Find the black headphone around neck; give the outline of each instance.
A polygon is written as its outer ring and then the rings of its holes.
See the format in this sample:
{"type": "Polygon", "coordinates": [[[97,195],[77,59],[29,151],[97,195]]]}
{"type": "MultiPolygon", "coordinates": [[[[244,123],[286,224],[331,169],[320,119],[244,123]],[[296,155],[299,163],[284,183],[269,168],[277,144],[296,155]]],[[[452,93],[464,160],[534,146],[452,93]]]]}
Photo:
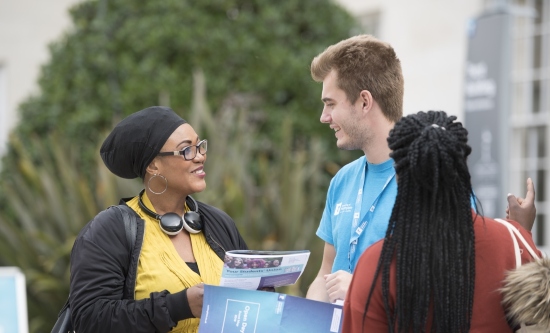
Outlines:
{"type": "Polygon", "coordinates": [[[186,198],[186,202],[190,209],[190,211],[184,213],[183,218],[178,214],[171,212],[161,215],[157,214],[146,207],[142,200],[145,189],[138,194],[138,203],[141,209],[148,215],[158,220],[161,230],[168,235],[176,235],[184,228],[190,233],[195,234],[200,232],[203,228],[202,218],[198,212],[198,204],[191,196],[187,196],[188,200],[186,198]]]}

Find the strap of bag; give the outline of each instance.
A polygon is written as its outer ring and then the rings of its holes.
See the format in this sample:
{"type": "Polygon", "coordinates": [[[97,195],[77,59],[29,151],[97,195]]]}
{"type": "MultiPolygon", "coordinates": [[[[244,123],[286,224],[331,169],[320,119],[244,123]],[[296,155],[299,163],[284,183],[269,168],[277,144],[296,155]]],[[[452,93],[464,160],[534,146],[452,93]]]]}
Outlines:
{"type": "Polygon", "coordinates": [[[72,330],[71,315],[71,311],[69,305],[69,301],[67,298],[67,300],[61,311],[55,324],[51,332],[54,333],[74,333],[73,328],[72,330]]]}
{"type": "MultiPolygon", "coordinates": [[[[126,238],[129,245],[132,250],[135,246],[137,234],[137,224],[134,218],[132,218],[131,211],[130,213],[131,208],[125,205],[119,205],[117,206],[111,206],[119,209],[122,214],[126,238]]],[[[58,318],[51,332],[54,333],[75,333],[72,327],[71,316],[71,310],[69,304],[69,296],[58,316],[58,318]]]]}
{"type": "Polygon", "coordinates": [[[516,267],[521,267],[521,252],[519,248],[518,239],[528,251],[532,257],[536,259],[540,259],[540,258],[528,243],[523,236],[516,227],[507,221],[498,218],[494,220],[506,226],[512,238],[514,244],[514,248],[516,257],[516,267]]]}
{"type": "MultiPolygon", "coordinates": [[[[122,216],[125,229],[125,233],[130,253],[133,253],[135,247],[137,235],[137,218],[135,212],[129,207],[122,204],[117,206],[113,206],[120,210],[122,216]]],[[[123,291],[123,299],[133,295],[133,287],[125,283],[123,291]]],[[[128,268],[127,275],[136,268],[134,263],[130,259],[130,264],[128,268]]]]}
{"type": "Polygon", "coordinates": [[[516,262],[516,267],[520,267],[522,264],[521,257],[521,253],[517,239],[514,234],[514,233],[511,229],[512,226],[506,221],[499,219],[494,219],[498,222],[504,225],[508,230],[512,239],[513,243],[515,256],[516,262]]]}
{"type": "Polygon", "coordinates": [[[125,205],[118,205],[116,206],[111,206],[118,208],[121,212],[123,219],[125,230],[126,238],[129,245],[130,243],[130,248],[133,249],[135,245],[136,241],[137,233],[137,225],[136,220],[132,218],[131,211],[130,213],[131,208],[125,205]]]}

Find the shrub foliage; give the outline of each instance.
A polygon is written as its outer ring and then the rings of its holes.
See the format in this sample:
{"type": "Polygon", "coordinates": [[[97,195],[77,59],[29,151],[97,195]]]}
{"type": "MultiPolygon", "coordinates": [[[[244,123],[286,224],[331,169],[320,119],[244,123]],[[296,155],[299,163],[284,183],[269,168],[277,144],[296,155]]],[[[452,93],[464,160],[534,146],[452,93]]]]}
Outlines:
{"type": "Polygon", "coordinates": [[[310,249],[312,254],[308,268],[298,283],[281,291],[302,296],[319,268],[323,243],[314,235],[322,212],[329,179],[339,166],[353,158],[353,154],[336,152],[332,133],[318,123],[321,87],[310,79],[309,70],[310,59],[328,45],[347,37],[356,26],[350,15],[329,0],[200,0],[85,0],[70,10],[74,26],[50,47],[51,59],[41,70],[38,95],[29,97],[20,107],[21,122],[12,133],[0,175],[0,265],[18,266],[26,274],[30,333],[49,332],[68,294],[70,249],[78,232],[95,214],[124,197],[135,195],[143,185],[138,181],[120,180],[106,170],[98,156],[98,146],[113,125],[129,114],[152,105],[168,105],[189,121],[200,135],[209,140],[209,156],[206,166],[208,189],[196,197],[228,212],[235,220],[250,248],[283,250],[310,249]]]}

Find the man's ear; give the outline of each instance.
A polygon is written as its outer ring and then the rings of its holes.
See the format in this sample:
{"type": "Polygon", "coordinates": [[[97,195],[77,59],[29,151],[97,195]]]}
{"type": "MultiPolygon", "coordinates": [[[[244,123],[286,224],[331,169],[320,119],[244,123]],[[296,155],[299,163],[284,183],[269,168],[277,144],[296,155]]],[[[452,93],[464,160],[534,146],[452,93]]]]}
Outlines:
{"type": "Polygon", "coordinates": [[[363,111],[367,112],[372,108],[374,104],[374,100],[372,94],[367,90],[361,90],[359,99],[361,103],[361,107],[363,111]]]}

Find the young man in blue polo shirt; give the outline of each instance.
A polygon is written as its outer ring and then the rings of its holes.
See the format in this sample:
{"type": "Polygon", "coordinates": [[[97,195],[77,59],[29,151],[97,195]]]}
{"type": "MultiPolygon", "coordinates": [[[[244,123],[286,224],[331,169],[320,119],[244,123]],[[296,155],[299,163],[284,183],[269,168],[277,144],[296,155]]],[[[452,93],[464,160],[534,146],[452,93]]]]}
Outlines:
{"type": "Polygon", "coordinates": [[[404,84],[400,61],[391,46],[369,35],[359,35],[347,39],[329,47],[312,60],[311,73],[314,80],[323,83],[322,98],[324,106],[320,121],[327,124],[334,130],[338,148],[349,150],[363,149],[364,156],[344,166],[332,179],[327,196],[326,204],[317,234],[325,243],[323,258],[320,271],[308,290],[307,298],[333,302],[344,299],[356,264],[360,256],[367,247],[384,237],[395,199],[397,186],[393,164],[387,142],[388,133],[402,116],[404,84]]]}

